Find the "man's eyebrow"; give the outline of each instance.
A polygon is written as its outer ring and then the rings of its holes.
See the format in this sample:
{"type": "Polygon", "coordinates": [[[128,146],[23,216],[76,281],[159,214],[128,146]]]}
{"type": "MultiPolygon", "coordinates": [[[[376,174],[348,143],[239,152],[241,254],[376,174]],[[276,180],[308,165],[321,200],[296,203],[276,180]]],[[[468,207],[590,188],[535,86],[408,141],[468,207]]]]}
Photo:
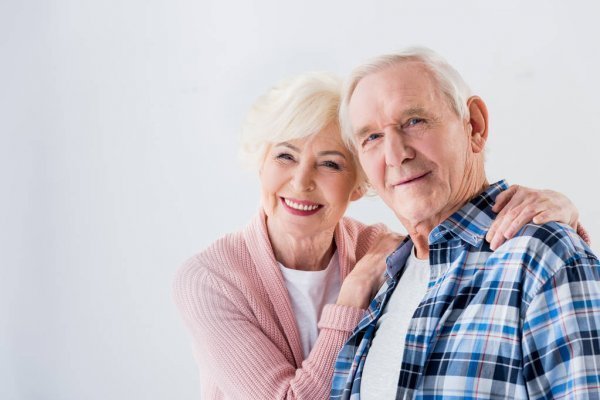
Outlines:
{"type": "Polygon", "coordinates": [[[335,155],[343,158],[346,159],[346,157],[342,152],[335,150],[326,150],[328,151],[323,151],[318,153],[319,156],[322,156],[335,155]]]}
{"type": "Polygon", "coordinates": [[[373,130],[370,126],[366,125],[368,126],[364,126],[360,129],[354,134],[354,137],[359,140],[363,138],[369,133],[373,130]]]}
{"type": "Polygon", "coordinates": [[[410,116],[419,115],[430,116],[431,114],[423,107],[419,106],[415,106],[403,111],[401,115],[401,118],[410,117],[410,116]]]}
{"type": "MultiPolygon", "coordinates": [[[[423,116],[432,119],[434,116],[423,107],[421,106],[414,106],[402,111],[396,118],[394,118],[396,124],[402,120],[409,117],[417,116],[423,116]]],[[[354,135],[357,139],[361,139],[369,133],[376,130],[367,125],[356,131],[354,135]]]]}

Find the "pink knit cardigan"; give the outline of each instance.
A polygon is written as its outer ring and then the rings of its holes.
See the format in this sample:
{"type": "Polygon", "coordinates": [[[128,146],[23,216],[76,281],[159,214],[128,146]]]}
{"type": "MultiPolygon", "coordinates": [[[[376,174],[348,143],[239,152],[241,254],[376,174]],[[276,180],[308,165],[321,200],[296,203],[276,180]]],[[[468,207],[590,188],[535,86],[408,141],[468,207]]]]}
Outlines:
{"type": "MultiPolygon", "coordinates": [[[[325,306],[318,324],[320,332],[316,342],[308,357],[304,360],[299,333],[286,287],[268,238],[264,214],[260,213],[246,228],[217,240],[205,250],[188,260],[177,273],[174,285],[174,299],[193,338],[194,353],[200,369],[202,399],[324,399],[328,397],[332,378],[334,362],[338,352],[363,314],[365,310],[332,304],[325,306]]],[[[334,234],[343,279],[385,229],[383,225],[367,226],[346,216],[340,222],[334,234]]]]}

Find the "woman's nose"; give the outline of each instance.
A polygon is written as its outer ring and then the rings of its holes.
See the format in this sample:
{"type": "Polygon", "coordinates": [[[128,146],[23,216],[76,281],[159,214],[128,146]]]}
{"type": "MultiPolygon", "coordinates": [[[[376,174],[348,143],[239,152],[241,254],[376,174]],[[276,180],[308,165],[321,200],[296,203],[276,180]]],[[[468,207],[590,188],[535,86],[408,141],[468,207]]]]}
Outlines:
{"type": "Polygon", "coordinates": [[[300,165],[296,170],[293,177],[292,182],[294,189],[298,192],[312,191],[315,187],[314,177],[314,173],[313,169],[309,166],[304,166],[300,165]]]}

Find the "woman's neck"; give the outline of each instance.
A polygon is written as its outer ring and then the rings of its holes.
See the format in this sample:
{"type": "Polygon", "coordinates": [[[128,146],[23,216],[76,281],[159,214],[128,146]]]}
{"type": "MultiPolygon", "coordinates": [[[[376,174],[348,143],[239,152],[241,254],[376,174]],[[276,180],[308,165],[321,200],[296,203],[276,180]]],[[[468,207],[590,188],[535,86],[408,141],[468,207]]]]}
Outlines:
{"type": "Polygon", "coordinates": [[[267,228],[269,237],[276,260],[288,268],[299,270],[313,271],[325,269],[329,263],[335,251],[334,230],[324,232],[320,232],[316,235],[308,237],[305,235],[288,232],[282,232],[273,222],[272,224],[267,217],[267,228]]]}

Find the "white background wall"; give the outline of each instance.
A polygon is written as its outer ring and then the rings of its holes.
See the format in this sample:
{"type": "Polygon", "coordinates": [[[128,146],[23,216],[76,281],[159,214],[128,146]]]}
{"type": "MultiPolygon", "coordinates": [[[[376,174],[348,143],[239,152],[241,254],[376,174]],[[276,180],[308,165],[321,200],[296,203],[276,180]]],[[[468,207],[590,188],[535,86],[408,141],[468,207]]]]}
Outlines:
{"type": "MultiPolygon", "coordinates": [[[[598,166],[600,67],[598,7],[593,1],[314,1],[298,1],[74,0],[37,1],[1,0],[0,9],[0,399],[198,399],[198,380],[187,334],[170,299],[170,286],[175,269],[187,258],[223,234],[245,224],[258,207],[257,177],[240,169],[235,155],[240,122],[255,98],[280,79],[309,70],[330,70],[344,75],[365,58],[411,45],[427,45],[446,56],[488,104],[492,120],[487,165],[490,178],[563,191],[575,202],[600,251],[600,170],[598,166]]],[[[353,205],[349,214],[369,222],[381,221],[400,229],[393,216],[374,198],[353,205]]]]}

